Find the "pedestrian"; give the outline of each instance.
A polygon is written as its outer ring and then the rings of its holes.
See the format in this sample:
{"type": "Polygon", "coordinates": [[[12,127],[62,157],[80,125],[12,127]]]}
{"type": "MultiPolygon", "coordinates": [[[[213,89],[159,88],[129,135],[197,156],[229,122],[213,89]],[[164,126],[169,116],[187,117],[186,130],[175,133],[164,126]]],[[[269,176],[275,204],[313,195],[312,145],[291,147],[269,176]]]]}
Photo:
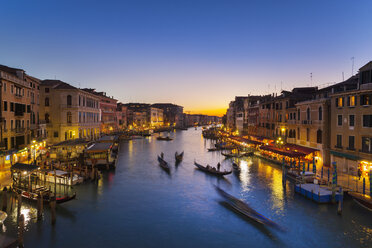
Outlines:
{"type": "Polygon", "coordinates": [[[362,173],[361,168],[358,168],[358,173],[359,181],[362,175],[362,173]]]}
{"type": "Polygon", "coordinates": [[[218,171],[220,171],[220,166],[221,166],[220,162],[218,162],[217,167],[218,171]]]}

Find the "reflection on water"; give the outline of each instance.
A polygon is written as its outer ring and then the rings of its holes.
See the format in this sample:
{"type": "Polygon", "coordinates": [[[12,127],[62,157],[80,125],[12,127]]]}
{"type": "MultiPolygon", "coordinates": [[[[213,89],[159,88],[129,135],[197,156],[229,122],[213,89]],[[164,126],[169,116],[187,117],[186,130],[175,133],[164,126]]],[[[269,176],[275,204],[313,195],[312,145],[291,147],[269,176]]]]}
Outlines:
{"type": "MultiPolygon", "coordinates": [[[[194,160],[214,165],[220,162],[223,169],[231,169],[232,160],[226,159],[218,152],[206,152],[214,144],[202,138],[200,130],[191,129],[187,131],[178,131],[169,135],[176,138],[169,142],[148,138],[122,142],[116,170],[104,173],[98,182],[88,182],[73,188],[77,191],[77,200],[57,206],[57,224],[52,228],[50,224],[50,211],[48,206],[45,207],[43,221],[36,224],[36,203],[24,203],[21,210],[27,222],[25,241],[27,247],[215,247],[310,247],[314,246],[331,247],[371,247],[372,235],[371,214],[358,206],[349,199],[345,199],[342,216],[337,216],[337,205],[319,205],[293,193],[293,184],[287,183],[287,190],[283,190],[281,171],[279,167],[254,157],[239,160],[241,171],[237,174],[232,173],[224,178],[218,178],[200,171],[194,166],[194,160]],[[288,229],[287,233],[281,233],[243,218],[219,203],[222,199],[214,190],[213,185],[218,185],[229,193],[245,201],[260,213],[288,229]],[[158,166],[157,155],[164,151],[166,159],[171,166],[171,171],[169,176],[158,166]],[[175,167],[174,155],[176,151],[185,152],[183,161],[175,167]]],[[[16,203],[13,203],[11,214],[5,222],[6,230],[2,231],[14,237],[17,233],[16,222],[17,218],[16,203]]]]}

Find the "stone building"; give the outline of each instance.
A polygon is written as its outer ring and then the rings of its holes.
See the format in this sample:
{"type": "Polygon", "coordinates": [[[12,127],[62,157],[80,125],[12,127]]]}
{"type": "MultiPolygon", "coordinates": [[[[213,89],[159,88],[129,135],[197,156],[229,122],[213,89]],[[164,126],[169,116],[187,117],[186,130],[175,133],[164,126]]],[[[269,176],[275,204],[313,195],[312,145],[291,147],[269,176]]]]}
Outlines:
{"type": "Polygon", "coordinates": [[[59,80],[43,80],[40,86],[40,99],[41,103],[40,114],[40,119],[46,123],[47,137],[49,143],[55,143],[70,139],[83,138],[90,140],[93,140],[100,137],[100,124],[101,120],[100,111],[100,97],[91,93],[80,89],[59,80]]]}
{"type": "Polygon", "coordinates": [[[151,107],[152,107],[164,110],[163,111],[164,124],[166,125],[170,124],[169,125],[177,127],[182,127],[184,123],[183,117],[183,107],[181,106],[169,103],[155,103],[157,104],[152,104],[151,107]]]}
{"type": "Polygon", "coordinates": [[[1,140],[1,146],[2,150],[18,149],[25,148],[31,141],[32,137],[37,137],[38,123],[38,107],[37,103],[38,99],[38,80],[27,75],[24,70],[0,65],[0,75],[1,89],[0,93],[1,99],[1,140]]]}

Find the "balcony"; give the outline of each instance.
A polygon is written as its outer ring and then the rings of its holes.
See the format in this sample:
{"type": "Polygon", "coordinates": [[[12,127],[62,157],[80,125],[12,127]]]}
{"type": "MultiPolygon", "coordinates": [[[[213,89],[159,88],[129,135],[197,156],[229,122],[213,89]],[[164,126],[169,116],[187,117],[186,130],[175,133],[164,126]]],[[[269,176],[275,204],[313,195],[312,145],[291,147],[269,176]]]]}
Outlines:
{"type": "Polygon", "coordinates": [[[13,127],[12,132],[14,132],[18,134],[23,134],[25,132],[25,128],[17,127],[18,128],[14,128],[13,127]]]}
{"type": "Polygon", "coordinates": [[[312,120],[302,120],[302,124],[307,125],[311,125],[312,124],[312,120]]]}

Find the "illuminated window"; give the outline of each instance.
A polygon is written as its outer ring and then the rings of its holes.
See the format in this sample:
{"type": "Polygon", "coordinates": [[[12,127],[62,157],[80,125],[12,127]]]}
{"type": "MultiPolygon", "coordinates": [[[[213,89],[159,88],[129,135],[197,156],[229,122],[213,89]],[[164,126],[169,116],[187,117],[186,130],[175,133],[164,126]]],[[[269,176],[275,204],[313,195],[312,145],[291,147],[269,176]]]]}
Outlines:
{"type": "Polygon", "coordinates": [[[351,96],[350,99],[350,105],[348,106],[355,106],[355,96],[351,96]]]}
{"type": "Polygon", "coordinates": [[[338,107],[343,107],[343,98],[341,97],[339,98],[338,99],[338,107]]]}

